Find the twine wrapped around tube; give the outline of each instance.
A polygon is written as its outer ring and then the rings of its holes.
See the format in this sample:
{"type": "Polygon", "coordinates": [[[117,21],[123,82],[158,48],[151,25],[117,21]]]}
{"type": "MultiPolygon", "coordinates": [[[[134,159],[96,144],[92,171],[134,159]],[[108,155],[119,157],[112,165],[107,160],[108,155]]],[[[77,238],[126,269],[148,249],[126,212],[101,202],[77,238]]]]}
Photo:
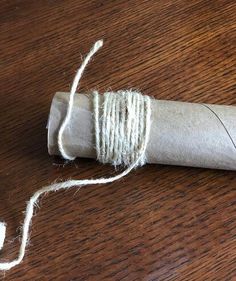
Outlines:
{"type": "MultiPolygon", "coordinates": [[[[59,152],[65,159],[72,160],[77,156],[92,157],[97,157],[99,161],[116,165],[123,164],[127,166],[124,171],[115,176],[95,179],[72,180],[56,183],[43,187],[34,193],[27,203],[23,225],[21,243],[17,257],[11,261],[0,262],[0,270],[8,270],[21,263],[25,255],[26,248],[29,238],[30,227],[37,202],[44,193],[77,187],[86,186],[90,184],[101,184],[113,182],[122,178],[139,165],[143,165],[146,161],[150,163],[159,163],[188,165],[236,170],[236,148],[235,144],[236,134],[236,111],[234,107],[192,104],[150,100],[150,98],[135,91],[121,91],[117,93],[105,93],[103,103],[98,102],[102,99],[96,91],[92,98],[85,95],[76,95],[76,90],[85,68],[91,58],[101,47],[103,43],[100,39],[94,45],[88,54],[77,72],[73,82],[70,94],[59,93],[54,97],[50,113],[48,128],[48,141],[49,153],[53,154],[59,152]],[[103,110],[100,116],[100,106],[103,110]]],[[[6,231],[6,224],[0,221],[0,251],[4,242],[6,231]]]]}
{"type": "Polygon", "coordinates": [[[150,128],[150,119],[151,115],[150,104],[150,99],[148,96],[144,96],[137,92],[129,91],[120,91],[116,93],[108,92],[104,95],[102,106],[100,100],[101,98],[97,91],[93,93],[94,110],[94,118],[95,136],[97,160],[102,163],[109,163],[115,166],[121,165],[130,166],[137,161],[137,166],[143,166],[146,162],[146,149],[149,138],[150,128]]]}
{"type": "MultiPolygon", "coordinates": [[[[151,99],[151,123],[149,140],[146,151],[146,163],[188,166],[196,167],[231,170],[236,170],[236,106],[216,105],[202,104],[159,100],[151,99]]],[[[94,117],[93,94],[88,93],[86,94],[76,94],[74,102],[73,112],[70,123],[70,127],[67,127],[64,133],[64,148],[77,157],[96,158],[96,151],[94,117]]],[[[48,149],[50,155],[61,154],[58,150],[57,141],[58,129],[64,116],[68,101],[68,93],[60,92],[56,93],[52,102],[48,124],[48,149]]],[[[100,96],[101,104],[106,93],[100,96]]]]}

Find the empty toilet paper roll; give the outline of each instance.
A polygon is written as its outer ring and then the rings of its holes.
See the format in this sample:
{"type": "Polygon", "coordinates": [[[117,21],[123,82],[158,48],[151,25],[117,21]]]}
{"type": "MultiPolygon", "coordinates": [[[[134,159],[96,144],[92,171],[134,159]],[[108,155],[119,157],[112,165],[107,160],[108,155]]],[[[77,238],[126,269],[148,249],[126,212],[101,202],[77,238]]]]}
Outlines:
{"type": "MultiPolygon", "coordinates": [[[[149,141],[146,151],[147,163],[152,163],[198,167],[236,170],[236,107],[232,106],[201,104],[181,102],[158,100],[153,99],[151,105],[151,128],[149,141]]],[[[93,104],[91,94],[76,94],[74,101],[73,112],[69,124],[64,132],[63,139],[64,148],[72,155],[79,157],[96,158],[94,127],[93,104]]],[[[48,150],[50,155],[59,155],[57,141],[58,131],[66,113],[69,95],[68,93],[59,92],[55,94],[52,102],[48,124],[48,150]]]]}

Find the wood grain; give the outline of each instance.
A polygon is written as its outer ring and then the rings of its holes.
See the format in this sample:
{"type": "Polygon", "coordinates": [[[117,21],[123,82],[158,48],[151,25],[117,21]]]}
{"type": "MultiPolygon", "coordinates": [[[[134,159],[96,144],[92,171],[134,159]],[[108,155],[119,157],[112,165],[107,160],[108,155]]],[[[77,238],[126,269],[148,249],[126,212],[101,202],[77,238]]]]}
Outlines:
{"type": "MultiPolygon", "coordinates": [[[[81,159],[65,167],[57,165],[62,161],[48,157],[45,130],[51,99],[56,91],[68,91],[75,72],[81,62],[81,58],[97,39],[104,38],[105,44],[86,71],[81,84],[81,91],[97,88],[101,92],[110,88],[114,90],[133,87],[155,98],[207,103],[236,104],[236,4],[235,0],[119,0],[113,1],[57,0],[1,0],[0,11],[0,76],[1,98],[0,125],[1,130],[0,145],[0,219],[8,223],[6,244],[0,256],[2,261],[16,257],[19,247],[19,240],[14,238],[19,236],[25,203],[34,191],[53,181],[62,179],[95,177],[115,173],[112,167],[101,165],[91,160],[81,159]]],[[[236,280],[236,187],[235,172],[151,165],[146,165],[116,183],[85,188],[47,195],[42,200],[33,221],[30,243],[23,264],[0,276],[5,280],[148,280],[236,280]]]]}

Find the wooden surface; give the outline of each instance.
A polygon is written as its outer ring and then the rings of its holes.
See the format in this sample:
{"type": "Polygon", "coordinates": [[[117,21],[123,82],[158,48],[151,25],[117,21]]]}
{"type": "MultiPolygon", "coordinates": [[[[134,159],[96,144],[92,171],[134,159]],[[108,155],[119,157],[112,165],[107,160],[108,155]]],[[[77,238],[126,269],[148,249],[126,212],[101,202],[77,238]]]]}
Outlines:
{"type": "MultiPolygon", "coordinates": [[[[26,202],[35,190],[56,180],[71,178],[87,178],[116,173],[112,167],[102,165],[92,160],[81,159],[65,167],[57,165],[63,162],[49,157],[47,151],[46,126],[51,100],[56,91],[68,91],[75,72],[81,62],[81,58],[97,39],[104,38],[104,47],[96,56],[83,77],[80,90],[84,91],[95,88],[102,92],[108,89],[137,88],[144,93],[160,99],[226,104],[236,104],[236,52],[236,0],[140,0],[94,1],[74,0],[23,0],[0,0],[0,77],[1,99],[0,124],[0,220],[8,222],[7,239],[4,249],[0,254],[1,260],[16,258],[19,246],[20,229],[26,202]]],[[[10,271],[0,275],[5,280],[129,280],[220,280],[236,280],[236,187],[235,172],[153,165],[147,165],[133,172],[121,181],[103,186],[89,186],[78,191],[74,190],[45,195],[33,220],[30,242],[23,263],[10,271]]]]}

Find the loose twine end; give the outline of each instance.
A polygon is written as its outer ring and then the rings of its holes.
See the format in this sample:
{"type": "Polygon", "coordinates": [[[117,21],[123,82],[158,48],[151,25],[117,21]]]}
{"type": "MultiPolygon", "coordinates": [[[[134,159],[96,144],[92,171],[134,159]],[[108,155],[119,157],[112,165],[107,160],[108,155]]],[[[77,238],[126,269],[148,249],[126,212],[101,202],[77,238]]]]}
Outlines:
{"type": "Polygon", "coordinates": [[[4,244],[6,232],[6,224],[4,222],[0,222],[0,250],[1,250],[4,244]]]}

